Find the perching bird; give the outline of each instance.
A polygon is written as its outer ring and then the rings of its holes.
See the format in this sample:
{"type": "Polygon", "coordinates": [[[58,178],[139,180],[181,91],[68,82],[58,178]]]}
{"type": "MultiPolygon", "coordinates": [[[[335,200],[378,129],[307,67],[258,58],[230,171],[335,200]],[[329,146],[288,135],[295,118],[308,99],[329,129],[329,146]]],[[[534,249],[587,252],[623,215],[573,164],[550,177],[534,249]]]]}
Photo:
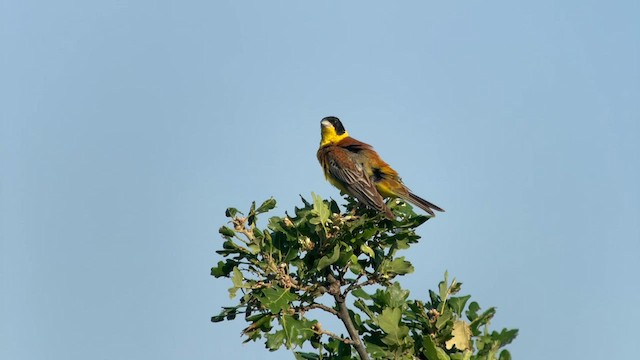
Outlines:
{"type": "Polygon", "coordinates": [[[381,159],[371,146],[350,137],[338,117],[329,116],[321,120],[321,141],[317,156],[323,168],[327,180],[343,192],[352,196],[367,206],[384,213],[389,219],[395,219],[394,215],[384,202],[384,198],[400,198],[419,207],[431,215],[435,216],[433,210],[444,212],[444,210],[412,193],[403,183],[397,172],[381,159]]]}

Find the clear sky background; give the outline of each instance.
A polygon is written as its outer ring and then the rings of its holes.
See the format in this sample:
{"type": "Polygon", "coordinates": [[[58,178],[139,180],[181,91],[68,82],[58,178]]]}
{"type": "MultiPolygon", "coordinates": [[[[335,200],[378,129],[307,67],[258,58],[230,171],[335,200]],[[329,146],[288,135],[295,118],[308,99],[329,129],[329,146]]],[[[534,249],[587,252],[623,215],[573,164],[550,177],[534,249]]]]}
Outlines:
{"type": "Polygon", "coordinates": [[[414,298],[424,298],[447,271],[464,283],[463,290],[484,306],[499,308],[492,327],[519,327],[521,336],[510,346],[514,359],[627,359],[637,341],[640,318],[640,145],[640,1],[418,1],[414,2],[148,1],[22,1],[0,1],[0,359],[293,359],[287,351],[268,353],[262,343],[241,344],[242,321],[212,324],[209,319],[228,303],[229,281],[208,275],[222,243],[216,229],[225,223],[224,210],[231,205],[246,210],[252,201],[276,197],[279,215],[299,204],[299,194],[339,198],[338,191],[325,182],[315,156],[322,116],[339,115],[352,136],[374,145],[414,191],[448,211],[420,228],[421,242],[406,252],[417,271],[400,280],[414,298]]]}

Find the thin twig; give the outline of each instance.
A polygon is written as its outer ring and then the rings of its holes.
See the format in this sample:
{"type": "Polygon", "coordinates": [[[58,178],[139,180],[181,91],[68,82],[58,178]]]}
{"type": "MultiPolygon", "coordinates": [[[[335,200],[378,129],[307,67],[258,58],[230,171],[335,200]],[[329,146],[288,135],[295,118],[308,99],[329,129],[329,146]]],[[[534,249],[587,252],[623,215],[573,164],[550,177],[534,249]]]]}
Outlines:
{"type": "Polygon", "coordinates": [[[365,273],[360,273],[356,278],[346,289],[343,293],[343,295],[345,295],[354,287],[364,274],[365,273]]]}
{"type": "Polygon", "coordinates": [[[308,306],[302,308],[302,310],[307,311],[307,310],[316,309],[320,309],[330,313],[336,316],[338,316],[338,311],[332,308],[322,304],[315,303],[308,306]]]}
{"type": "Polygon", "coordinates": [[[314,333],[321,335],[323,334],[331,337],[346,344],[350,345],[354,343],[352,340],[345,338],[343,338],[332,332],[322,329],[319,330],[314,330],[314,333]]]}
{"type": "Polygon", "coordinates": [[[350,292],[365,286],[374,284],[378,282],[377,279],[369,279],[361,283],[353,283],[346,288],[343,294],[343,296],[345,296],[350,292]]]}

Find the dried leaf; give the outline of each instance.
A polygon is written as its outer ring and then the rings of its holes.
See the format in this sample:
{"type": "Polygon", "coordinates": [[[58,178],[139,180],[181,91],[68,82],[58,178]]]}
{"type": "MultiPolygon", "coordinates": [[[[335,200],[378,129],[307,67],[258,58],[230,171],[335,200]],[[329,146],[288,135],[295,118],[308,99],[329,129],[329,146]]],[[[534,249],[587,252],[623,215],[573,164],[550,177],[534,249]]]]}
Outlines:
{"type": "Polygon", "coordinates": [[[450,350],[455,346],[459,350],[463,351],[471,348],[470,337],[471,339],[471,330],[468,323],[463,320],[455,320],[452,333],[453,337],[445,343],[447,349],[450,350]]]}

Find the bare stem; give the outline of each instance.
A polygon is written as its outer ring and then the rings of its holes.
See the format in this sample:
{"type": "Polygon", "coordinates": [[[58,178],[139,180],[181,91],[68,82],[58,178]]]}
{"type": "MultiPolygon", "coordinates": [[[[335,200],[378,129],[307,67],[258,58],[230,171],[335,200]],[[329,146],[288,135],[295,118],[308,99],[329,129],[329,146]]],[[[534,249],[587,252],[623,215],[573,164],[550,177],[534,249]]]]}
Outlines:
{"type": "Polygon", "coordinates": [[[332,308],[322,304],[315,303],[308,306],[304,307],[304,310],[317,309],[321,309],[332,314],[336,316],[339,316],[338,311],[332,308]]]}
{"type": "Polygon", "coordinates": [[[366,286],[374,284],[378,282],[378,280],[376,279],[369,279],[365,281],[360,283],[355,282],[348,286],[342,295],[346,297],[347,294],[352,291],[360,288],[366,286]]]}
{"type": "Polygon", "coordinates": [[[342,294],[340,290],[340,281],[336,279],[331,273],[327,277],[330,283],[329,293],[334,296],[338,309],[337,315],[343,323],[348,332],[352,342],[352,344],[358,353],[361,360],[369,360],[369,356],[363,343],[360,338],[359,334],[354,325],[348,311],[345,301],[345,295],[342,294]]]}
{"type": "Polygon", "coordinates": [[[353,342],[352,340],[343,338],[334,333],[331,332],[323,329],[319,330],[315,330],[313,331],[317,334],[323,335],[322,334],[330,336],[330,337],[335,339],[346,344],[353,344],[353,342]]]}

